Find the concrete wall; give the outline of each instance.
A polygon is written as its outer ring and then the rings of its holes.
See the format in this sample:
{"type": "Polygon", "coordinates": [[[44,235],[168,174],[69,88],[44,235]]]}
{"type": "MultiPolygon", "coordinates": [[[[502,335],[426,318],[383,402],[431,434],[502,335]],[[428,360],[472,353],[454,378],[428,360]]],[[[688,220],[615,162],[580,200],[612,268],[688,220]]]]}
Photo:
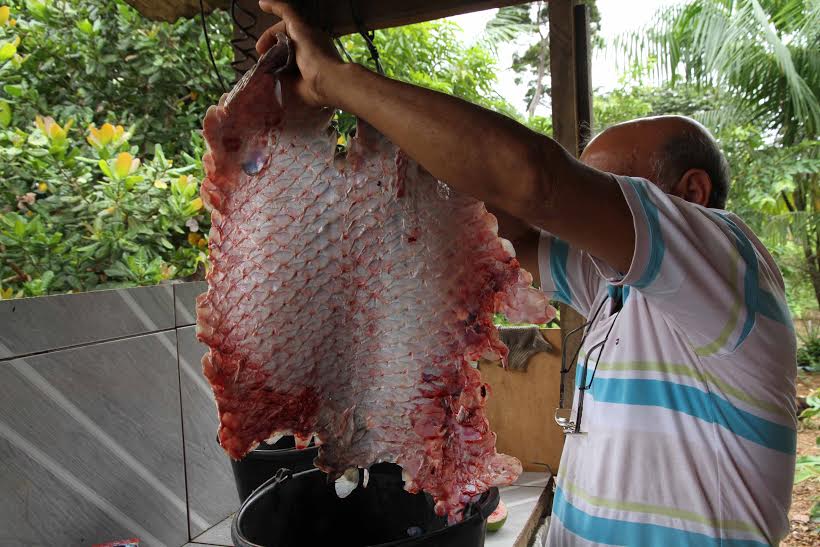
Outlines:
{"type": "Polygon", "coordinates": [[[210,387],[201,372],[200,360],[205,348],[195,339],[195,296],[205,289],[203,282],[6,301],[0,301],[0,545],[87,545],[138,536],[144,545],[179,546],[236,510],[238,503],[229,462],[215,442],[217,419],[210,387]]]}

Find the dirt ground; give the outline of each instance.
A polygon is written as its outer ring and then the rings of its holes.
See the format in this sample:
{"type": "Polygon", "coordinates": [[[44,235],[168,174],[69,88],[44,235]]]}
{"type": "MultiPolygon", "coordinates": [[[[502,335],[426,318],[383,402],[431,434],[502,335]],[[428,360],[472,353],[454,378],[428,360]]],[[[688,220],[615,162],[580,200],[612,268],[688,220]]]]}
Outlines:
{"type": "MultiPolygon", "coordinates": [[[[790,512],[791,532],[781,544],[782,547],[817,547],[820,543],[820,525],[810,522],[810,510],[815,500],[820,494],[820,479],[811,479],[794,486],[792,505],[790,512]]],[[[813,423],[806,424],[801,423],[798,430],[797,445],[797,455],[820,455],[820,451],[815,444],[816,437],[820,435],[820,421],[816,417],[813,423]]],[[[798,396],[804,397],[814,389],[820,388],[820,373],[810,374],[801,373],[798,377],[797,390],[798,396]]]]}

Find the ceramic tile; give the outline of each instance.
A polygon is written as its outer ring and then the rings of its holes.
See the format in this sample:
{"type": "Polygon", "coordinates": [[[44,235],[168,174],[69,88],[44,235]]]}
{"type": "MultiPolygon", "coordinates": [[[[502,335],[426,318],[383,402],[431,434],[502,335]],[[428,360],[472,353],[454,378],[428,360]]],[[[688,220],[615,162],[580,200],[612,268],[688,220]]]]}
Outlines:
{"type": "Polygon", "coordinates": [[[515,486],[530,486],[542,488],[547,484],[550,474],[547,472],[540,472],[524,471],[513,484],[515,486]]]}
{"type": "Polygon", "coordinates": [[[181,422],[175,333],[164,332],[11,360],[0,365],[0,439],[14,464],[0,466],[4,504],[12,505],[0,511],[0,530],[11,530],[21,538],[36,538],[32,543],[55,545],[86,545],[102,539],[113,540],[137,536],[147,545],[182,545],[188,540],[181,433],[181,422]],[[84,541],[66,541],[67,533],[84,541]],[[55,514],[55,523],[43,524],[55,514]]]}
{"type": "MultiPolygon", "coordinates": [[[[539,487],[523,486],[512,486],[501,490],[501,498],[508,510],[508,517],[503,527],[495,532],[488,532],[485,541],[485,547],[509,547],[513,545],[524,527],[532,512],[536,510],[538,500],[543,492],[544,486],[539,487]]],[[[544,473],[535,473],[531,474],[523,473],[522,478],[523,485],[540,480],[538,476],[544,477],[544,473]]]]}
{"type": "Polygon", "coordinates": [[[176,327],[194,325],[196,321],[196,297],[207,290],[207,283],[203,281],[197,282],[186,282],[173,285],[174,289],[174,301],[175,305],[176,327]]]}
{"type": "Polygon", "coordinates": [[[170,284],[130,289],[99,291],[69,295],[63,295],[0,301],[0,359],[142,334],[172,328],[174,321],[172,289],[170,284]]]}
{"type": "Polygon", "coordinates": [[[233,518],[233,514],[195,538],[194,541],[200,543],[212,544],[220,546],[231,547],[234,545],[231,538],[231,526],[233,518]]]}
{"type": "MultiPolygon", "coordinates": [[[[58,464],[53,458],[17,435],[0,420],[0,459],[3,463],[0,472],[0,530],[0,545],[88,545],[137,536],[148,546],[153,539],[141,529],[140,525],[101,497],[58,464]]],[[[157,538],[153,545],[162,545],[157,538]]]]}
{"type": "Polygon", "coordinates": [[[207,348],[195,339],[195,327],[178,328],[181,387],[185,444],[186,467],[189,505],[192,513],[200,516],[201,520],[191,519],[191,536],[193,537],[237,510],[239,503],[229,459],[216,441],[218,422],[212,391],[202,372],[200,362],[207,348]]]}

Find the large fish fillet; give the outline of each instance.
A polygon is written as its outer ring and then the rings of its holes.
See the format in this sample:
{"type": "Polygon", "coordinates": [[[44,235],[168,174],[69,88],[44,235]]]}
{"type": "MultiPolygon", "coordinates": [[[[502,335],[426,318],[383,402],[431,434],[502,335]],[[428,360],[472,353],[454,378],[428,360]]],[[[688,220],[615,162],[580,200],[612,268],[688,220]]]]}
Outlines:
{"type": "Polygon", "coordinates": [[[436,512],[457,521],[463,505],[493,485],[511,484],[522,468],[515,458],[499,454],[483,408],[490,391],[470,362],[507,356],[492,322],[493,312],[503,312],[511,319],[545,322],[554,315],[544,295],[531,287],[531,276],[519,267],[510,243],[498,237],[496,220],[479,201],[458,194],[437,181],[373,129],[361,123],[345,158],[333,158],[337,137],[327,129],[332,111],[305,107],[292,94],[293,77],[281,71],[291,62],[288,40],[284,36],[218,105],[210,108],[203,124],[208,148],[201,194],[211,213],[209,289],[198,301],[198,338],[211,348],[203,360],[204,372],[213,388],[220,418],[219,441],[231,457],[239,458],[275,434],[317,435],[322,447],[316,464],[335,478],[351,467],[364,468],[385,460],[403,465],[407,491],[426,491],[436,499],[436,512]]]}

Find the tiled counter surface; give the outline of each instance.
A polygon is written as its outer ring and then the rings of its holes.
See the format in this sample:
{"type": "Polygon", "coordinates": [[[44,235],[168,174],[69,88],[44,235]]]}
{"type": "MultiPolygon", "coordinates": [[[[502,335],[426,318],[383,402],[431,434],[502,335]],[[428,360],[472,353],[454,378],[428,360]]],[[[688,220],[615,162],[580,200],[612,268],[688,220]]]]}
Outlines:
{"type": "MultiPolygon", "coordinates": [[[[548,475],[544,473],[530,472],[524,472],[513,485],[501,489],[501,496],[508,509],[508,519],[504,525],[499,531],[487,534],[484,547],[511,547],[515,542],[530,516],[536,509],[537,502],[548,482],[548,475]]],[[[230,531],[233,516],[231,516],[195,538],[193,542],[189,543],[184,547],[233,547],[230,531]]]]}

